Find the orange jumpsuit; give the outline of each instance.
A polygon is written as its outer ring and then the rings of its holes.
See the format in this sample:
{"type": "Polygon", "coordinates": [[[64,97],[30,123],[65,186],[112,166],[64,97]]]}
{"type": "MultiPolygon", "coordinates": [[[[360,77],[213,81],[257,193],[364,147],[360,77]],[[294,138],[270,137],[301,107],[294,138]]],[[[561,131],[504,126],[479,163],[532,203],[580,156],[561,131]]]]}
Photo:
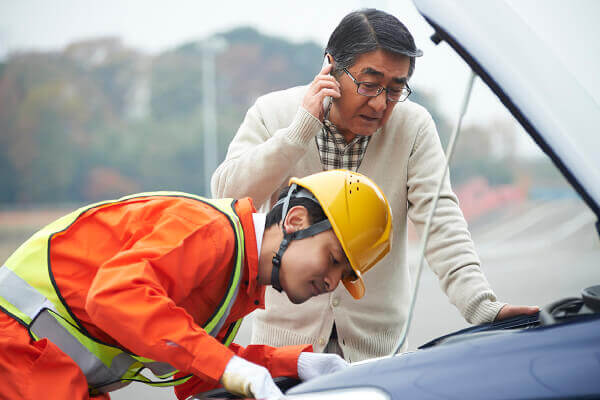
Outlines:
{"type": "MultiPolygon", "coordinates": [[[[312,351],[311,345],[276,348],[253,344],[246,348],[233,344],[228,348],[206,333],[201,327],[222,300],[233,269],[235,242],[234,233],[227,217],[209,206],[191,199],[176,197],[157,196],[134,199],[108,206],[89,210],[64,232],[53,236],[50,243],[50,266],[60,293],[72,312],[89,334],[107,343],[118,345],[138,355],[168,363],[183,372],[196,375],[190,381],[174,388],[179,399],[216,387],[227,364],[234,354],[267,367],[273,376],[297,377],[297,360],[301,351],[312,351]]],[[[45,339],[33,343],[24,327],[0,310],[0,399],[88,399],[87,383],[79,367],[53,343],[45,339]]],[[[251,199],[238,200],[235,207],[244,231],[245,251],[243,275],[238,295],[219,337],[224,335],[230,324],[258,308],[264,308],[264,287],[258,284],[258,254],[252,215],[255,211],[251,199]]]]}

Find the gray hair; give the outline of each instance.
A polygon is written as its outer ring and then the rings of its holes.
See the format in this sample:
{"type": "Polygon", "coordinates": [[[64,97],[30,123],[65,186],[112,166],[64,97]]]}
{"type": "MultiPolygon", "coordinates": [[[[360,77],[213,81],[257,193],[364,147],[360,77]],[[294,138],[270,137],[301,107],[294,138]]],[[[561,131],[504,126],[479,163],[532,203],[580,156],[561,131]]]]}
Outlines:
{"type": "Polygon", "coordinates": [[[408,77],[412,76],[415,66],[415,57],[422,56],[422,51],[417,48],[410,32],[397,18],[390,14],[376,9],[363,9],[352,12],[345,16],[330,36],[325,52],[330,54],[334,58],[335,62],[333,74],[337,76],[342,72],[343,68],[348,68],[352,66],[360,55],[380,49],[396,54],[407,56],[410,58],[408,77]]]}

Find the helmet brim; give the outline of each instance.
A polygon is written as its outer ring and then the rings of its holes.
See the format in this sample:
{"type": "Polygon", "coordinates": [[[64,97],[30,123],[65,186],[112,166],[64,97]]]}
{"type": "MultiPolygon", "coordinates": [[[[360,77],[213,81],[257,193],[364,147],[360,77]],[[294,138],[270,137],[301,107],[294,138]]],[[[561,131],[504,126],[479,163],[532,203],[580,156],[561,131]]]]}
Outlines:
{"type": "Polygon", "coordinates": [[[364,296],[365,292],[365,288],[364,281],[360,275],[356,280],[352,281],[348,280],[344,280],[342,281],[344,285],[348,292],[352,295],[354,299],[359,300],[364,296]]]}

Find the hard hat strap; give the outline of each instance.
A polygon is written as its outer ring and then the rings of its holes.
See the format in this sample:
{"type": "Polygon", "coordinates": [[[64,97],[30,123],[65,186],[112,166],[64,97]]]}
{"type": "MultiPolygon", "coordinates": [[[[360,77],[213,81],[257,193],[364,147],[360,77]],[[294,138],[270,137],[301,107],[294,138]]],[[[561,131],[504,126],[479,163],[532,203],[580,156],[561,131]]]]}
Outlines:
{"type": "Polygon", "coordinates": [[[288,234],[284,230],[284,235],[278,251],[273,257],[272,262],[273,265],[271,279],[271,284],[277,291],[282,292],[282,289],[279,277],[281,265],[281,261],[283,254],[292,240],[298,240],[313,236],[327,230],[332,228],[331,224],[329,220],[325,219],[312,225],[307,228],[288,234]]]}
{"type": "Polygon", "coordinates": [[[327,219],[320,221],[304,229],[289,234],[285,232],[284,223],[287,213],[290,199],[293,197],[304,197],[313,200],[318,203],[317,199],[309,192],[307,193],[303,191],[293,194],[297,187],[297,184],[292,184],[286,197],[275,204],[276,207],[283,199],[282,217],[281,225],[283,232],[283,238],[278,251],[273,257],[272,262],[273,265],[271,277],[271,284],[277,291],[282,292],[282,289],[279,277],[280,273],[282,256],[292,240],[298,240],[313,236],[317,234],[332,228],[330,221],[327,219]]]}
{"type": "Polygon", "coordinates": [[[311,225],[305,229],[294,232],[290,235],[290,240],[297,240],[302,239],[313,236],[317,234],[332,228],[332,226],[329,220],[326,219],[311,225]]]}
{"type": "MultiPolygon", "coordinates": [[[[289,189],[287,195],[283,200],[283,204],[281,216],[281,225],[285,236],[284,222],[287,215],[290,199],[292,198],[293,192],[297,189],[297,185],[296,184],[292,184],[289,189]]],[[[275,207],[279,202],[274,205],[275,207]]]]}
{"type": "Polygon", "coordinates": [[[313,194],[309,191],[305,189],[298,190],[296,193],[297,186],[296,184],[292,184],[289,190],[287,196],[277,201],[273,206],[273,208],[283,203],[282,216],[281,222],[283,223],[287,214],[290,198],[305,198],[311,200],[320,206],[319,202],[313,194]]]}
{"type": "Polygon", "coordinates": [[[282,292],[282,289],[279,277],[280,273],[281,263],[281,259],[284,252],[289,244],[289,237],[284,236],[279,248],[278,252],[273,256],[272,260],[273,268],[272,266],[271,282],[272,286],[279,292],[282,292]]]}

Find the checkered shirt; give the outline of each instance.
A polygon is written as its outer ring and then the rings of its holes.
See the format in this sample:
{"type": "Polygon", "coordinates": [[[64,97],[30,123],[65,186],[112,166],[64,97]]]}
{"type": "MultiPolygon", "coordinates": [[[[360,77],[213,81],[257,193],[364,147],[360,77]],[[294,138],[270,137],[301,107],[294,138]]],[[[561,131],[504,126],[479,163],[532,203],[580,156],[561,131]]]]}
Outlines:
{"type": "Polygon", "coordinates": [[[325,118],[323,129],[316,135],[316,143],[319,153],[323,170],[340,169],[345,169],[353,171],[358,171],[368,145],[371,136],[367,136],[357,135],[350,143],[346,143],[344,137],[338,130],[332,122],[325,118]]]}

